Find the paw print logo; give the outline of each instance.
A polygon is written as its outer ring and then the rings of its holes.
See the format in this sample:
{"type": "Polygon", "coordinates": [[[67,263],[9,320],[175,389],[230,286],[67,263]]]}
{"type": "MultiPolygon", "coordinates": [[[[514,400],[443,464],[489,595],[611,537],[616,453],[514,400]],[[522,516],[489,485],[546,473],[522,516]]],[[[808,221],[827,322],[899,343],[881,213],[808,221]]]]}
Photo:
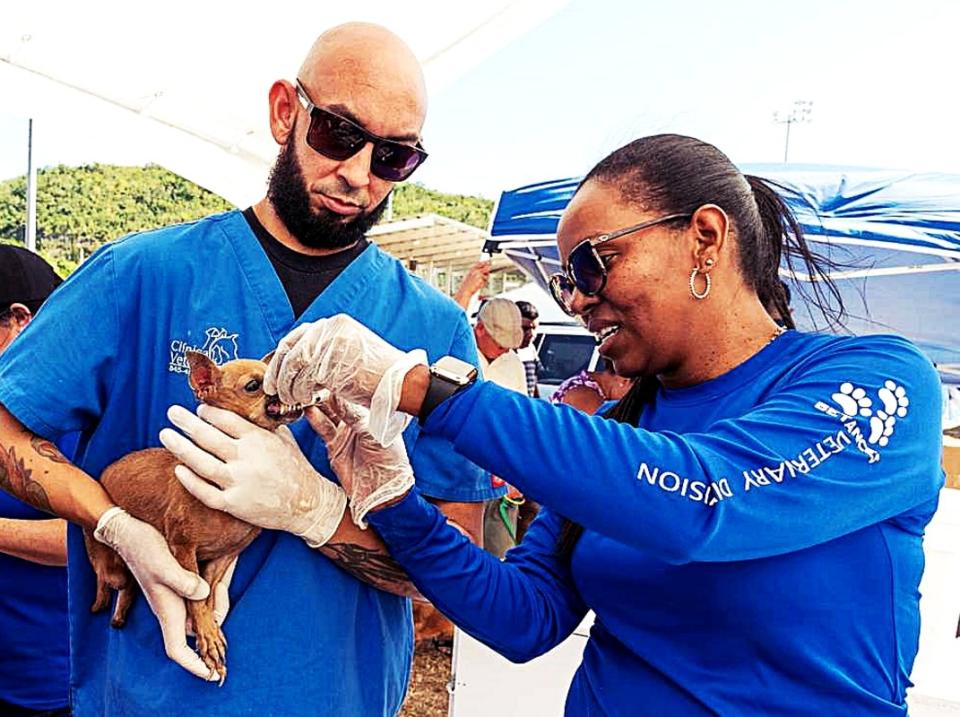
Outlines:
{"type": "Polygon", "coordinates": [[[891,380],[887,380],[882,388],[878,390],[878,395],[883,404],[883,411],[889,415],[901,418],[905,417],[908,411],[909,403],[904,387],[900,386],[891,380]]]}
{"type": "Polygon", "coordinates": [[[870,417],[873,413],[872,409],[873,401],[866,395],[866,391],[862,388],[856,387],[850,382],[844,382],[840,387],[838,392],[832,394],[833,401],[839,406],[846,416],[853,418],[859,415],[865,417],[870,417]]]}
{"type": "Polygon", "coordinates": [[[891,380],[887,380],[877,392],[883,407],[877,410],[875,415],[870,418],[870,434],[867,440],[871,443],[886,446],[893,431],[898,418],[903,418],[908,414],[909,401],[904,388],[891,380]]]}
{"type": "Polygon", "coordinates": [[[882,410],[878,410],[877,414],[870,418],[870,434],[867,440],[872,444],[878,444],[885,447],[893,433],[894,427],[896,422],[896,418],[887,414],[882,410]]]}

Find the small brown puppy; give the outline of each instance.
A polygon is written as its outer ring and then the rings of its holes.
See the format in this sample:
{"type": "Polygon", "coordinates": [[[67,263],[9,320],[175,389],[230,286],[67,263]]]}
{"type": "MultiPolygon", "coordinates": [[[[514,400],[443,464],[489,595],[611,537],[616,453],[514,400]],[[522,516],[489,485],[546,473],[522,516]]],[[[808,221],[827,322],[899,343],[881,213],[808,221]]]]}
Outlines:
{"type": "MultiPolygon", "coordinates": [[[[151,448],[130,453],[104,469],[100,482],[114,502],[135,517],[152,525],[165,537],[173,555],[182,566],[201,575],[210,587],[210,596],[204,601],[186,601],[196,638],[197,651],[207,666],[219,674],[222,682],[226,675],[225,658],[226,640],[214,617],[214,599],[215,589],[233,560],[259,533],[260,529],[223,512],[208,508],[185,490],[175,476],[176,457],[164,448],[151,448]]],[[[237,413],[259,426],[271,430],[298,419],[303,411],[287,412],[277,398],[265,396],[262,382],[270,355],[261,360],[237,359],[218,366],[203,354],[188,351],[189,382],[198,400],[237,413]]],[[[121,558],[114,550],[96,540],[90,531],[83,532],[89,558],[97,577],[97,593],[90,611],[98,612],[110,605],[111,589],[120,591],[110,624],[116,628],[122,627],[139,587],[121,558]]]]}

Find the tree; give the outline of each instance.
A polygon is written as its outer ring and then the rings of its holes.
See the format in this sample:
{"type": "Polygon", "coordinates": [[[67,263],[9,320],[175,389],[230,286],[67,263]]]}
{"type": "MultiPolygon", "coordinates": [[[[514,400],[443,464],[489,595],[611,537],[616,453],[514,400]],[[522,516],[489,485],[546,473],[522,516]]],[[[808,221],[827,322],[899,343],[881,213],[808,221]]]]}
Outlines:
{"type": "Polygon", "coordinates": [[[394,191],[393,206],[393,218],[398,219],[428,213],[433,213],[487,230],[494,202],[480,197],[444,193],[426,188],[419,184],[402,184],[394,191]]]}
{"type": "MultiPolygon", "coordinates": [[[[77,167],[60,165],[39,170],[37,181],[37,239],[39,251],[65,276],[81,261],[103,244],[131,233],[189,221],[234,208],[225,199],[159,166],[131,167],[93,164],[77,167]]],[[[494,203],[484,198],[443,193],[415,184],[401,184],[394,192],[393,215],[395,219],[427,213],[434,213],[485,229],[494,203]]],[[[0,241],[23,243],[26,212],[26,178],[20,177],[0,183],[0,241]]]]}

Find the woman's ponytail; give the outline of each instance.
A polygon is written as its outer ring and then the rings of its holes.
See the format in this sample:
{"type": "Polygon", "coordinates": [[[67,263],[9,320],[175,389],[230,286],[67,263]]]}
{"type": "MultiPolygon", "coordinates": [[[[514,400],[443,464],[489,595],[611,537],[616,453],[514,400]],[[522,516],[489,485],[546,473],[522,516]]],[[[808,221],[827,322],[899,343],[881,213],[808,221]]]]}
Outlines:
{"type": "Polygon", "coordinates": [[[757,206],[761,226],[756,255],[759,266],[755,274],[757,296],[768,310],[776,312],[788,328],[795,328],[784,285],[780,278],[780,269],[785,260],[788,275],[795,274],[797,259],[802,261],[802,269],[809,281],[797,282],[802,296],[815,305],[831,328],[841,328],[843,324],[844,308],[841,294],[829,276],[828,270],[836,265],[825,257],[814,252],[804,238],[801,226],[775,187],[785,192],[786,188],[756,176],[744,175],[750,186],[757,206]]]}

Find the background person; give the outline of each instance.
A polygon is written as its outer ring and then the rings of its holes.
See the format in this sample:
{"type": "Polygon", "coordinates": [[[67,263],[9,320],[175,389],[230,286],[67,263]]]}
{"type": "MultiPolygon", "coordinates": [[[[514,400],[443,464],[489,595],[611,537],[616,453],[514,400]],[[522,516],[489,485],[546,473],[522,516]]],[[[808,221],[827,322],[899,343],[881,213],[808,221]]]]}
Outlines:
{"type": "MultiPolygon", "coordinates": [[[[514,302],[504,298],[494,298],[483,303],[478,313],[474,333],[480,357],[482,375],[485,379],[510,390],[526,394],[526,377],[524,369],[515,349],[521,345],[523,340],[522,316],[519,308],[514,302]]],[[[522,501],[522,495],[494,474],[491,474],[492,485],[498,489],[505,489],[507,493],[486,502],[484,510],[484,548],[499,557],[516,544],[518,508],[522,501]]]]}
{"type": "MultiPolygon", "coordinates": [[[[520,310],[522,319],[523,340],[517,352],[524,366],[528,395],[532,397],[540,397],[538,385],[540,365],[537,349],[533,344],[539,325],[539,310],[530,302],[522,300],[515,302],[520,310]]],[[[528,496],[524,496],[515,487],[509,486],[507,494],[500,499],[505,511],[516,505],[516,527],[511,536],[513,546],[520,543],[539,511],[539,504],[528,496]]]]}
{"type": "MultiPolygon", "coordinates": [[[[481,368],[484,378],[510,390],[521,392],[526,392],[526,378],[524,369],[515,349],[521,345],[523,339],[522,316],[518,306],[508,299],[494,298],[482,303],[474,329],[475,337],[481,359],[481,368]]],[[[522,502],[522,496],[495,474],[491,474],[492,485],[497,488],[506,488],[506,494],[486,502],[484,510],[484,548],[489,552],[502,558],[508,549],[515,546],[519,506],[522,502]]]]}
{"type": "MultiPolygon", "coordinates": [[[[69,715],[69,654],[67,612],[66,523],[0,491],[0,636],[0,714],[10,717],[33,715],[69,715]]],[[[31,321],[42,304],[62,281],[46,261],[24,248],[0,243],[0,354],[8,347],[31,321]]],[[[59,446],[72,454],[75,435],[59,446]]],[[[45,450],[54,456],[57,449],[44,441],[45,450]]]]}
{"type": "MultiPolygon", "coordinates": [[[[718,149],[692,138],[664,134],[638,140],[612,153],[588,174],[565,211],[556,237],[565,272],[552,280],[562,306],[584,319],[618,374],[640,379],[607,419],[529,399],[487,382],[451,381],[421,366],[408,370],[399,351],[347,316],[316,322],[270,365],[264,387],[289,403],[325,387],[344,400],[366,405],[382,379],[406,372],[397,406],[454,443],[457,450],[537,498],[545,507],[523,542],[501,562],[467,544],[416,491],[368,516],[396,559],[436,605],[465,630],[515,662],[530,660],[563,641],[592,608],[597,617],[566,701],[566,714],[737,715],[803,714],[902,715],[919,636],[919,584],[923,569],[922,534],[936,507],[941,486],[939,377],[925,356],[902,337],[807,334],[778,327],[766,309],[773,305],[791,323],[777,275],[784,254],[821,279],[813,289],[832,291],[825,269],[807,248],[798,225],[776,192],[758,178],[744,177],[718,149]],[[362,374],[337,358],[363,353],[362,374]],[[445,383],[455,386],[439,404],[433,397],[445,383]]],[[[393,470],[405,462],[397,445],[378,459],[393,470]]]]}
{"type": "Polygon", "coordinates": [[[626,395],[633,383],[632,379],[620,377],[611,370],[602,357],[593,371],[584,370],[567,379],[560,384],[550,399],[551,403],[570,405],[592,415],[607,401],[618,401],[626,395]]]}
{"type": "Polygon", "coordinates": [[[474,264],[465,275],[453,297],[456,302],[467,312],[474,298],[487,284],[492,268],[492,262],[491,258],[485,258],[474,264]]]}
{"type": "Polygon", "coordinates": [[[523,333],[523,340],[518,348],[518,353],[524,366],[527,384],[527,394],[533,397],[539,397],[538,383],[539,363],[536,349],[532,344],[537,333],[539,317],[539,310],[530,302],[521,300],[516,303],[521,312],[523,333]]]}
{"type": "MultiPolygon", "coordinates": [[[[265,198],[252,207],[127,238],[105,246],[79,268],[0,361],[0,456],[23,460],[11,489],[18,495],[92,530],[126,560],[148,599],[135,602],[123,630],[110,629],[108,613],[90,615],[95,585],[78,530],[70,530],[72,683],[76,715],[176,714],[185,710],[220,715],[393,715],[399,710],[407,685],[413,645],[408,598],[415,590],[371,530],[360,530],[347,515],[345,493],[320,475],[332,476],[327,448],[305,422],[292,429],[307,459],[292,465],[312,479],[305,489],[283,495],[299,512],[277,519],[261,507],[242,512],[245,520],[266,528],[239,558],[230,588],[233,607],[224,626],[230,642],[230,679],[219,689],[196,678],[215,678],[185,642],[183,597],[203,599],[209,586],[176,564],[161,536],[149,526],[117,511],[93,477],[126,452],[156,445],[170,404],[195,405],[186,376],[185,351],[198,350],[217,360],[263,356],[298,324],[345,311],[410,349],[425,347],[430,360],[448,353],[475,364],[475,350],[464,312],[363,237],[380,215],[394,183],[407,178],[426,157],[420,141],[427,103],[421,67],[411,51],[393,34],[375,25],[349,24],[327,31],[315,42],[296,77],[275,82],[267,94],[271,132],[280,149],[265,198]],[[32,449],[37,436],[54,437],[71,430],[81,430],[86,444],[77,467],[53,461],[32,449]],[[320,494],[334,496],[336,502],[320,511],[320,494]]],[[[482,501],[495,495],[485,473],[455,454],[447,441],[423,435],[414,423],[403,434],[423,490],[473,539],[481,539],[482,501]]],[[[272,482],[271,500],[279,500],[283,486],[272,482]]],[[[263,438],[287,445],[278,433],[263,438]]],[[[367,508],[381,497],[366,494],[367,508]]]]}
{"type": "Polygon", "coordinates": [[[523,341],[522,321],[520,310],[514,302],[503,298],[495,298],[487,301],[480,307],[474,329],[474,335],[479,354],[481,371],[484,378],[508,389],[526,393],[526,374],[516,351],[523,341]]]}

